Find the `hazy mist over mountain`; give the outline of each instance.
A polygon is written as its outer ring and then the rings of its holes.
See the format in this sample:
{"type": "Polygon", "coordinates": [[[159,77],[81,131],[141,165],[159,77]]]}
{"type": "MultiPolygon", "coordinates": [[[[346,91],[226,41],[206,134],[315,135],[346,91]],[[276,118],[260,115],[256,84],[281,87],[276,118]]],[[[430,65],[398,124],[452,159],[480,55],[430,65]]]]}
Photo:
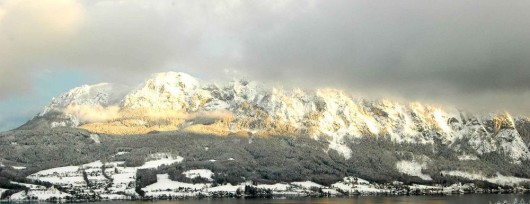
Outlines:
{"type": "Polygon", "coordinates": [[[315,88],[334,87],[369,98],[395,98],[407,101],[423,101],[442,105],[462,107],[476,112],[509,111],[517,115],[528,114],[530,65],[529,13],[527,9],[530,3],[525,1],[499,3],[491,0],[425,2],[417,0],[393,2],[383,1],[214,1],[104,1],[36,1],[0,1],[0,95],[1,119],[4,130],[14,128],[28,119],[51,98],[73,87],[88,83],[108,82],[135,84],[155,72],[168,71],[182,71],[206,80],[223,80],[235,78],[244,78],[282,86],[315,88]],[[21,103],[29,104],[22,107],[15,105],[21,103]]]}

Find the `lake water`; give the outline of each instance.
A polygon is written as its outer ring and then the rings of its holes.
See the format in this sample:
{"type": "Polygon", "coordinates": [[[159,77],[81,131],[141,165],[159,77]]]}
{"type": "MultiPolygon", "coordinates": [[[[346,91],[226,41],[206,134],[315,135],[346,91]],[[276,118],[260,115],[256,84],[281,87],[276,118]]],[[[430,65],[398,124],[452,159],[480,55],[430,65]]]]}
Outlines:
{"type": "MultiPolygon", "coordinates": [[[[530,194],[470,194],[468,195],[427,196],[362,196],[352,197],[330,198],[297,198],[251,199],[220,198],[214,199],[188,199],[165,201],[110,201],[94,202],[90,204],[201,204],[205,203],[218,204],[303,204],[404,204],[408,203],[431,204],[485,204],[494,203],[498,201],[508,201],[508,203],[512,204],[515,199],[519,200],[523,199],[526,203],[530,204],[530,194]]],[[[21,202],[15,202],[19,204],[21,202]]]]}
{"type": "MultiPolygon", "coordinates": [[[[408,203],[429,204],[487,204],[505,200],[512,204],[516,198],[518,200],[524,199],[527,204],[530,204],[530,194],[470,194],[468,195],[427,196],[364,196],[332,198],[282,198],[266,199],[262,198],[256,199],[217,198],[215,199],[188,199],[164,201],[111,201],[93,202],[90,204],[201,204],[205,203],[218,204],[303,204],[404,204],[408,203]]],[[[14,203],[21,204],[21,202],[12,202],[14,203]]],[[[2,202],[2,204],[8,203],[10,202],[2,202]]]]}

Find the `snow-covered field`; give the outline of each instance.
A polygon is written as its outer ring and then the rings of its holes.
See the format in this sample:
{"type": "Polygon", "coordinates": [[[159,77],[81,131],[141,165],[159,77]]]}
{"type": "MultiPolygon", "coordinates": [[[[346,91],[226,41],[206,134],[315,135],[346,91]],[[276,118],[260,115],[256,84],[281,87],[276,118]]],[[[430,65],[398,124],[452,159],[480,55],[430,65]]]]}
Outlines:
{"type": "MultiPolygon", "coordinates": [[[[40,171],[29,176],[28,175],[28,179],[43,181],[62,186],[78,186],[76,187],[86,186],[86,183],[83,177],[83,170],[87,173],[89,180],[100,181],[106,180],[103,176],[101,170],[103,164],[100,160],[93,162],[89,163],[78,166],[68,166],[49,169],[40,171]]],[[[117,166],[117,163],[109,163],[108,166],[117,166]]]]}
{"type": "Polygon", "coordinates": [[[269,189],[275,191],[285,191],[291,186],[288,184],[279,183],[275,184],[261,184],[256,186],[257,188],[264,189],[269,189]]]}
{"type": "Polygon", "coordinates": [[[174,160],[172,157],[149,161],[145,162],[145,164],[140,167],[137,168],[139,169],[152,169],[157,168],[163,165],[170,165],[174,163],[178,163],[182,162],[184,158],[177,156],[174,160]]]}
{"type": "MultiPolygon", "coordinates": [[[[82,176],[83,169],[88,175],[89,179],[100,180],[105,180],[101,171],[103,164],[100,160],[78,166],[71,166],[59,167],[40,171],[29,176],[28,178],[52,183],[58,185],[84,185],[85,182],[82,176]]],[[[112,174],[112,176],[116,182],[123,182],[134,181],[134,177],[136,174],[137,169],[148,169],[157,168],[163,165],[169,165],[183,161],[183,157],[177,157],[174,159],[169,156],[166,158],[160,158],[162,159],[148,161],[143,165],[139,167],[122,167],[124,163],[120,161],[116,162],[104,163],[107,169],[107,173],[112,174]],[[118,170],[118,173],[113,172],[118,170]]]]}
{"type": "Polygon", "coordinates": [[[79,170],[79,166],[66,166],[64,167],[60,167],[44,170],[38,172],[33,174],[34,175],[47,175],[56,173],[58,174],[71,172],[75,172],[79,170]]]}
{"type": "Polygon", "coordinates": [[[221,185],[214,187],[208,188],[208,191],[211,192],[220,192],[233,193],[235,194],[237,190],[237,189],[244,190],[245,186],[243,185],[236,185],[234,186],[229,183],[225,185],[221,185]]]}
{"type": "Polygon", "coordinates": [[[304,181],[302,182],[293,182],[290,184],[297,186],[299,186],[305,189],[318,188],[316,189],[321,188],[323,187],[323,186],[314,182],[310,181],[304,181]]]}
{"type": "MultiPolygon", "coordinates": [[[[125,199],[129,197],[117,194],[118,193],[126,193],[129,195],[135,195],[134,187],[134,183],[136,179],[136,173],[138,169],[148,169],[157,168],[163,165],[169,165],[183,161],[182,157],[173,158],[171,155],[164,153],[157,154],[151,155],[150,160],[143,165],[138,167],[124,167],[124,162],[122,161],[109,162],[104,164],[100,160],[77,166],[71,166],[59,167],[40,171],[27,177],[29,179],[47,182],[69,188],[78,188],[83,189],[87,187],[87,183],[83,177],[83,172],[86,172],[89,181],[94,184],[101,184],[102,187],[110,185],[107,192],[103,194],[102,198],[107,199],[125,199]],[[103,166],[105,166],[105,174],[111,177],[112,180],[107,179],[103,173],[103,166]]],[[[205,171],[200,171],[201,174],[207,175],[205,171]]],[[[23,197],[21,194],[15,196],[23,197]]],[[[117,154],[126,154],[122,152],[117,154]]]]}
{"type": "MultiPolygon", "coordinates": [[[[169,196],[190,196],[199,192],[206,193],[236,193],[237,190],[244,191],[246,186],[253,186],[259,189],[271,190],[274,195],[306,195],[316,189],[322,189],[323,192],[333,195],[341,194],[336,189],[330,188],[311,181],[296,182],[288,183],[264,184],[253,185],[249,182],[242,183],[237,185],[228,184],[212,187],[212,185],[208,183],[200,184],[193,184],[174,181],[170,180],[168,174],[159,174],[157,177],[157,182],[141,189],[145,191],[147,196],[158,196],[162,195],[169,196]]],[[[376,188],[376,184],[371,184],[365,180],[351,177],[348,177],[344,179],[348,184],[343,183],[336,185],[344,188],[338,188],[350,192],[355,192],[355,191],[371,193],[382,193],[386,191],[376,188]],[[355,182],[355,186],[347,185],[353,182],[355,182]]],[[[208,172],[203,169],[199,169],[201,173],[208,172]]],[[[190,170],[193,172],[198,172],[195,170],[190,170]]]]}
{"type": "Polygon", "coordinates": [[[168,174],[158,174],[157,177],[157,182],[146,187],[141,190],[145,191],[147,196],[167,195],[178,196],[194,195],[194,193],[200,192],[205,189],[212,185],[208,183],[206,184],[194,184],[186,183],[170,180],[168,174]]]}
{"type": "Polygon", "coordinates": [[[427,181],[431,181],[432,180],[431,176],[426,174],[422,173],[422,169],[426,169],[426,164],[424,163],[420,163],[412,161],[400,161],[396,163],[396,167],[399,172],[412,176],[415,176],[427,181]]]}
{"type": "Polygon", "coordinates": [[[67,197],[71,197],[71,195],[67,193],[62,192],[52,188],[48,189],[42,190],[30,190],[26,193],[25,191],[21,191],[14,194],[10,196],[10,199],[15,201],[26,200],[30,198],[39,200],[44,201],[48,199],[54,198],[59,199],[64,199],[67,197]]]}
{"type": "MultiPolygon", "coordinates": [[[[331,195],[339,195],[345,192],[353,194],[362,194],[366,195],[394,193],[397,189],[391,186],[374,183],[355,177],[344,177],[342,181],[333,184],[329,187],[310,181],[305,181],[286,183],[264,184],[253,185],[250,181],[235,185],[230,183],[213,187],[211,182],[195,184],[171,180],[168,174],[157,174],[157,182],[142,188],[146,196],[158,197],[162,196],[181,197],[192,197],[200,195],[210,196],[229,193],[244,192],[246,186],[253,186],[259,189],[269,190],[274,195],[290,195],[297,196],[310,195],[320,190],[331,195]]],[[[141,167],[123,167],[121,162],[102,163],[101,160],[82,165],[62,167],[40,171],[27,178],[65,184],[69,182],[83,182],[81,171],[86,171],[90,180],[98,181],[102,183],[98,189],[91,189],[96,192],[105,200],[112,200],[129,199],[133,196],[137,196],[134,187],[136,172],[141,167]],[[106,179],[102,174],[102,165],[105,165],[105,174],[111,176],[112,180],[106,179]]],[[[55,189],[37,185],[12,182],[15,184],[27,186],[31,190],[27,193],[23,191],[13,194],[10,199],[15,200],[24,200],[31,199],[45,200],[53,197],[58,198],[64,198],[71,195],[60,192],[55,189]]],[[[406,187],[414,192],[460,193],[464,190],[473,188],[474,184],[455,184],[445,187],[437,185],[433,186],[412,184],[406,187]]],[[[456,171],[448,171],[443,174],[493,182],[501,184],[510,184],[524,182],[530,182],[530,179],[525,179],[498,175],[492,178],[486,178],[479,174],[472,174],[456,171]]],[[[207,169],[194,169],[182,173],[189,178],[203,177],[212,179],[213,172],[207,169]]],[[[86,185],[71,185],[72,188],[86,189],[86,185]]],[[[0,189],[0,193],[6,190],[0,189]]],[[[417,167],[417,163],[412,166],[417,167]]]]}
{"type": "Polygon", "coordinates": [[[346,177],[341,181],[331,185],[331,187],[335,189],[339,189],[345,192],[355,193],[368,194],[388,193],[389,191],[385,189],[378,188],[378,185],[374,183],[374,184],[370,183],[366,180],[353,177],[346,177]]]}
{"type": "Polygon", "coordinates": [[[12,166],[12,168],[18,170],[23,170],[27,168],[23,166],[22,166],[12,166]]]}
{"type": "MultiPolygon", "coordinates": [[[[27,187],[30,189],[26,192],[27,191],[21,191],[14,194],[9,197],[9,199],[14,200],[26,200],[30,198],[44,201],[45,200],[52,198],[62,199],[72,195],[60,191],[52,187],[53,188],[47,188],[44,186],[37,185],[17,182],[12,182],[10,183],[14,184],[27,187]]],[[[8,189],[0,189],[0,194],[7,190],[8,189]]]]}
{"type": "Polygon", "coordinates": [[[214,180],[212,178],[212,177],[214,174],[211,170],[207,169],[197,169],[193,170],[189,170],[182,173],[188,178],[192,179],[198,177],[200,177],[208,179],[210,181],[214,180]]]}
{"type": "Polygon", "coordinates": [[[481,173],[472,173],[461,171],[442,171],[442,174],[446,175],[459,177],[466,178],[472,180],[480,180],[502,185],[509,185],[530,182],[530,179],[525,178],[521,178],[510,176],[505,176],[498,173],[495,177],[487,177],[485,176],[481,173]]]}
{"type": "Polygon", "coordinates": [[[28,198],[25,192],[23,191],[19,191],[21,192],[18,192],[10,196],[9,199],[14,200],[23,200],[28,198]]]}

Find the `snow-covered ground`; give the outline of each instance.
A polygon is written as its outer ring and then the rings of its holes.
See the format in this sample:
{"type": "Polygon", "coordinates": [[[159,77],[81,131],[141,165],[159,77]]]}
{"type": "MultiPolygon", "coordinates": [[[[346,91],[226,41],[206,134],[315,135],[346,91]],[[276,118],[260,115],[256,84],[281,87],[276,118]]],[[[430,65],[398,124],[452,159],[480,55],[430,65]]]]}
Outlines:
{"type": "MultiPolygon", "coordinates": [[[[333,184],[329,187],[321,185],[312,181],[303,181],[287,183],[263,184],[253,185],[251,181],[238,184],[226,184],[212,187],[212,183],[203,183],[195,184],[176,181],[171,180],[168,174],[158,174],[156,182],[143,188],[146,196],[159,197],[169,196],[174,197],[192,197],[200,195],[208,196],[223,195],[229,193],[244,192],[246,186],[253,186],[259,189],[271,190],[272,194],[278,196],[283,195],[302,196],[312,195],[320,190],[331,195],[339,195],[343,193],[371,195],[376,194],[387,194],[402,191],[404,187],[396,188],[404,183],[398,182],[393,186],[379,184],[355,177],[344,177],[342,181],[333,184]]],[[[96,161],[84,165],[63,167],[45,170],[33,174],[30,178],[45,181],[52,181],[56,183],[83,182],[81,171],[86,171],[89,176],[89,180],[100,182],[98,189],[92,189],[105,200],[113,200],[128,199],[136,195],[134,187],[136,172],[140,167],[123,167],[121,162],[105,163],[105,174],[113,178],[109,180],[102,176],[102,162],[96,161]]],[[[21,191],[11,196],[11,200],[25,200],[31,198],[42,200],[54,197],[59,198],[64,198],[70,194],[58,192],[54,189],[47,189],[43,186],[13,182],[15,184],[27,186],[32,189],[27,193],[21,191]]],[[[474,188],[474,184],[455,184],[447,187],[412,184],[406,188],[423,193],[447,193],[461,192],[474,188]]],[[[493,178],[485,178],[479,174],[469,174],[464,172],[452,171],[443,174],[465,177],[497,183],[507,183],[530,182],[530,179],[525,179],[498,175],[493,178]]],[[[186,177],[191,178],[201,177],[210,178],[213,174],[209,169],[194,169],[183,172],[186,177]]],[[[78,186],[73,185],[72,188],[86,189],[86,185],[78,186]]]]}
{"type": "Polygon", "coordinates": [[[28,198],[26,193],[25,191],[21,191],[16,193],[15,193],[10,196],[9,199],[14,200],[23,200],[28,198]]]}
{"type": "Polygon", "coordinates": [[[260,184],[256,186],[257,188],[262,189],[269,189],[275,191],[286,191],[290,186],[289,184],[277,183],[275,184],[260,184]]]}
{"type": "Polygon", "coordinates": [[[107,199],[122,198],[124,197],[114,195],[118,193],[127,193],[131,195],[136,194],[134,190],[134,183],[136,179],[136,173],[138,169],[148,169],[157,168],[163,165],[168,165],[180,162],[184,159],[180,157],[173,158],[171,155],[164,153],[150,155],[150,160],[143,165],[138,167],[124,167],[124,161],[119,161],[111,162],[103,164],[100,160],[77,166],[71,166],[59,167],[40,171],[27,177],[29,179],[43,181],[70,188],[86,188],[87,184],[83,176],[83,172],[86,172],[88,178],[91,183],[100,184],[104,186],[110,185],[106,194],[107,199]],[[103,173],[103,165],[105,165],[105,174],[111,177],[112,180],[107,179],[103,173]]]}
{"type": "Polygon", "coordinates": [[[100,139],[98,134],[90,134],[90,139],[91,139],[97,144],[101,143],[100,139]]]}
{"type": "Polygon", "coordinates": [[[46,200],[54,197],[59,199],[63,199],[67,197],[71,197],[71,195],[67,193],[64,193],[58,190],[54,189],[48,189],[44,191],[29,191],[27,194],[28,196],[33,197],[37,197],[38,200],[46,200]]]}
{"type": "Polygon", "coordinates": [[[59,176],[43,177],[30,177],[32,178],[36,178],[36,179],[44,182],[48,182],[56,185],[67,186],[65,185],[80,186],[84,186],[87,184],[86,183],[81,174],[76,176],[63,177],[59,176]]]}
{"type": "Polygon", "coordinates": [[[123,151],[119,152],[118,152],[114,155],[116,156],[123,155],[128,153],[130,152],[126,152],[123,151]]]}
{"type": "MultiPolygon", "coordinates": [[[[194,195],[199,192],[206,193],[235,193],[239,189],[244,192],[246,186],[253,186],[259,189],[271,190],[274,195],[307,195],[307,193],[313,192],[314,188],[322,188],[323,192],[328,192],[333,195],[341,194],[339,192],[311,181],[296,182],[288,183],[263,184],[253,185],[249,182],[242,183],[237,185],[228,184],[212,187],[212,185],[208,183],[202,184],[194,184],[181,182],[170,180],[168,174],[159,174],[157,177],[157,182],[141,189],[145,191],[147,196],[158,196],[162,195],[171,196],[189,196],[194,195]]],[[[208,172],[203,169],[191,170],[185,173],[195,172],[195,174],[200,173],[202,174],[208,172]]]]}
{"type": "Polygon", "coordinates": [[[469,154],[461,154],[463,155],[459,155],[458,158],[458,159],[462,161],[472,160],[476,160],[480,159],[475,155],[469,154]]]}
{"type": "Polygon", "coordinates": [[[211,186],[211,184],[194,184],[186,183],[170,180],[168,174],[157,174],[157,182],[153,184],[149,185],[141,189],[145,191],[147,196],[156,196],[160,195],[175,196],[191,196],[211,186]]]}
{"type": "Polygon", "coordinates": [[[245,186],[243,185],[236,185],[234,186],[229,183],[225,185],[221,185],[214,187],[208,188],[208,192],[220,192],[233,193],[235,194],[237,190],[237,189],[244,190],[245,188],[245,186]]]}
{"type": "Polygon", "coordinates": [[[363,179],[352,177],[345,177],[342,181],[332,184],[331,187],[335,189],[339,189],[343,191],[344,192],[354,193],[367,194],[371,194],[388,193],[389,191],[385,189],[378,188],[378,185],[374,183],[373,184],[363,179]]]}
{"type": "Polygon", "coordinates": [[[362,194],[369,193],[367,194],[374,193],[382,193],[386,192],[382,189],[379,189],[369,185],[350,185],[340,182],[336,182],[338,183],[332,184],[332,186],[333,188],[342,190],[344,192],[355,193],[357,192],[362,194]]]}
{"type": "Polygon", "coordinates": [[[100,195],[103,200],[124,200],[131,199],[131,197],[129,196],[118,194],[102,194],[100,195]]]}
{"type": "Polygon", "coordinates": [[[341,193],[334,189],[322,189],[323,192],[328,194],[336,196],[334,195],[341,195],[341,193]]]}
{"type": "Polygon", "coordinates": [[[329,135],[333,135],[332,139],[328,142],[330,142],[328,148],[331,149],[335,150],[342,155],[347,159],[351,158],[351,149],[345,144],[347,143],[343,141],[347,138],[341,137],[338,135],[345,134],[347,135],[347,133],[334,133],[330,131],[325,132],[329,135]]]}
{"type": "Polygon", "coordinates": [[[26,200],[31,199],[36,199],[40,201],[44,201],[53,198],[60,199],[64,199],[67,197],[71,197],[71,195],[67,193],[62,192],[53,188],[49,188],[51,189],[35,190],[29,190],[28,192],[22,191],[16,193],[10,196],[9,199],[16,201],[26,200]]]}
{"type": "Polygon", "coordinates": [[[207,169],[197,169],[193,170],[189,170],[182,173],[188,178],[192,178],[191,179],[198,177],[200,177],[208,179],[210,181],[214,180],[212,178],[212,177],[214,174],[211,170],[207,169]]]}
{"type": "Polygon", "coordinates": [[[103,162],[100,160],[99,160],[85,164],[81,165],[81,167],[86,168],[101,168],[103,166],[103,162]]]}
{"type": "Polygon", "coordinates": [[[117,170],[119,172],[110,174],[113,180],[113,183],[111,189],[110,187],[111,192],[125,192],[128,190],[135,190],[129,185],[135,182],[137,168],[125,167],[116,167],[115,170],[110,169],[113,171],[117,170]]]}
{"type": "Polygon", "coordinates": [[[305,189],[320,188],[324,187],[323,186],[314,182],[310,181],[305,181],[301,182],[291,182],[292,185],[299,186],[305,189]]]}
{"type": "Polygon", "coordinates": [[[424,185],[414,184],[409,186],[410,190],[436,190],[441,191],[443,188],[440,186],[434,186],[424,185]]]}
{"type": "MultiPolygon", "coordinates": [[[[21,191],[14,194],[9,197],[9,199],[14,200],[20,200],[35,199],[43,201],[51,198],[62,199],[63,199],[68,196],[72,196],[70,194],[64,193],[52,187],[53,188],[47,188],[44,186],[39,185],[31,184],[16,182],[11,182],[11,183],[29,188],[30,189],[26,192],[27,191],[21,191]]],[[[9,190],[7,189],[0,189],[0,194],[4,193],[3,192],[9,190]]]]}
{"type": "MultiPolygon", "coordinates": [[[[43,170],[28,176],[28,179],[48,182],[68,188],[86,190],[88,186],[83,178],[83,171],[87,174],[89,181],[94,191],[99,193],[102,198],[111,200],[118,199],[127,199],[135,195],[135,182],[138,169],[156,168],[162,165],[169,165],[183,161],[182,157],[173,158],[170,154],[161,153],[148,156],[150,160],[140,167],[124,167],[124,161],[119,161],[104,163],[100,160],[77,166],[67,166],[43,170]]],[[[216,193],[234,193],[239,189],[244,191],[246,185],[252,185],[251,181],[238,184],[228,184],[212,187],[212,177],[214,173],[208,169],[193,169],[183,172],[186,177],[192,179],[200,176],[210,181],[206,183],[194,184],[170,180],[169,174],[158,174],[156,182],[143,188],[147,196],[170,196],[185,197],[201,195],[212,196],[216,193]]],[[[301,181],[288,183],[258,184],[253,187],[260,189],[270,189],[274,195],[310,195],[319,189],[326,193],[337,195],[343,192],[365,194],[376,194],[389,193],[393,192],[388,186],[370,182],[356,177],[344,177],[342,181],[332,184],[330,188],[311,181],[301,181]]],[[[11,196],[13,200],[23,200],[31,197],[43,200],[54,197],[63,198],[71,195],[59,192],[54,189],[47,189],[43,186],[12,182],[15,184],[27,186],[31,189],[28,193],[20,192],[11,196]]],[[[530,179],[512,177],[500,175],[488,178],[479,173],[470,173],[459,171],[444,171],[443,174],[455,176],[501,184],[515,184],[523,182],[530,182],[530,179]]],[[[425,180],[431,180],[430,175],[425,175],[421,171],[426,168],[426,164],[413,161],[401,161],[396,164],[396,168],[401,172],[413,176],[417,176],[425,180]]],[[[453,192],[470,187],[456,184],[450,187],[443,188],[439,186],[415,185],[409,186],[411,190],[447,192],[453,192]]]]}
{"type": "Polygon", "coordinates": [[[171,157],[167,158],[163,158],[156,160],[149,161],[145,162],[145,164],[137,168],[140,169],[152,169],[157,168],[163,165],[170,165],[174,163],[178,163],[182,162],[184,158],[178,156],[174,159],[171,157]]]}
{"type": "MultiPolygon", "coordinates": [[[[26,178],[30,179],[48,182],[56,185],[67,186],[78,186],[76,187],[86,186],[86,182],[83,177],[83,170],[87,173],[89,180],[98,181],[106,181],[101,171],[103,164],[100,160],[78,166],[68,166],[49,169],[40,171],[29,176],[26,178]]],[[[107,168],[118,166],[118,162],[106,163],[107,168]]]]}
{"type": "Polygon", "coordinates": [[[60,167],[44,170],[38,172],[31,175],[47,175],[56,173],[57,174],[72,172],[75,172],[79,170],[79,166],[66,166],[64,167],[60,167]]]}
{"type": "Polygon", "coordinates": [[[352,178],[357,180],[355,181],[359,184],[363,184],[366,185],[370,184],[370,182],[366,180],[359,178],[351,177],[347,177],[347,179],[352,180],[352,178]]]}
{"type": "Polygon", "coordinates": [[[12,166],[12,168],[18,170],[23,170],[27,168],[23,166],[22,166],[12,166]]]}
{"type": "Polygon", "coordinates": [[[412,176],[415,176],[420,178],[424,180],[430,181],[432,180],[431,176],[426,174],[422,173],[422,169],[426,169],[426,163],[420,163],[413,161],[400,161],[396,163],[396,167],[399,172],[412,176]]]}
{"type": "Polygon", "coordinates": [[[485,176],[481,173],[472,173],[461,171],[442,171],[442,174],[446,175],[459,177],[466,178],[472,180],[476,180],[489,181],[487,182],[503,185],[508,185],[517,184],[525,182],[530,182],[530,179],[526,178],[521,178],[510,176],[505,176],[498,173],[495,177],[487,177],[485,176]]]}

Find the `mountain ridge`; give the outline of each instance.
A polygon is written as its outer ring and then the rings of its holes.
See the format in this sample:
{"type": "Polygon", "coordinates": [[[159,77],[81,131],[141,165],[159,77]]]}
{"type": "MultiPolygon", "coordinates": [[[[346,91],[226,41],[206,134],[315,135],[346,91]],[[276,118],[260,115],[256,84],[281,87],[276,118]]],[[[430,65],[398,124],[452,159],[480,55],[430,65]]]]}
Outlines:
{"type": "Polygon", "coordinates": [[[107,83],[78,87],[56,98],[36,117],[20,128],[28,127],[39,118],[51,128],[60,126],[79,127],[97,133],[121,135],[134,134],[143,134],[155,131],[179,130],[196,133],[219,135],[261,136],[280,135],[302,135],[317,139],[324,138],[329,144],[329,148],[339,152],[347,159],[352,152],[345,144],[360,137],[371,136],[388,138],[396,143],[408,143],[431,144],[438,141],[449,146],[464,141],[475,152],[467,152],[456,147],[454,151],[460,151],[464,154],[478,155],[495,151],[502,151],[515,163],[529,159],[528,145],[519,134],[516,124],[526,124],[522,118],[514,120],[508,112],[478,115],[455,109],[444,110],[438,107],[418,103],[402,104],[386,100],[370,100],[353,97],[340,90],[330,89],[303,90],[299,89],[287,90],[265,86],[253,81],[236,80],[221,84],[217,83],[208,83],[181,72],[166,72],[156,74],[134,89],[107,83]]]}

